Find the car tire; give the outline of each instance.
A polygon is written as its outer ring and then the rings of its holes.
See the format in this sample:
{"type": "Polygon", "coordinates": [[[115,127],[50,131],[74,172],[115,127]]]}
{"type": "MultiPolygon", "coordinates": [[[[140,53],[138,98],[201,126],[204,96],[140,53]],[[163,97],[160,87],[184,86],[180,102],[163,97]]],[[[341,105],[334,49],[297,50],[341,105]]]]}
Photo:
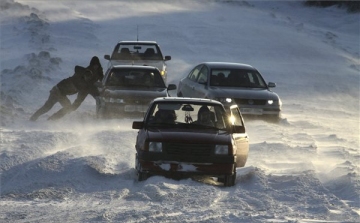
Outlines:
{"type": "Polygon", "coordinates": [[[144,181],[149,178],[149,174],[146,172],[141,171],[142,169],[141,165],[138,159],[138,155],[136,153],[135,162],[135,168],[137,172],[137,180],[140,181],[144,181]]]}
{"type": "Polygon", "coordinates": [[[223,181],[225,187],[230,187],[235,185],[236,177],[236,167],[234,170],[234,173],[230,175],[225,175],[224,179],[224,183],[223,181]]]}
{"type": "Polygon", "coordinates": [[[143,172],[139,171],[138,170],[137,177],[138,181],[144,181],[148,179],[149,177],[148,173],[143,172]]]}

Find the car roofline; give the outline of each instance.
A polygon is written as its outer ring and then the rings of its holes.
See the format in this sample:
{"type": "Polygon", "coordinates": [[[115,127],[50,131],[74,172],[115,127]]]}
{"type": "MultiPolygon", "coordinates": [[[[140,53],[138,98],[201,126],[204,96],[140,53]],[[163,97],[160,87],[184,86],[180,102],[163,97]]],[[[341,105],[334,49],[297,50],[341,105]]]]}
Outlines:
{"type": "Polygon", "coordinates": [[[156,98],[155,97],[154,102],[183,102],[185,103],[190,102],[201,103],[205,103],[221,105],[223,106],[224,105],[220,102],[216,100],[211,99],[199,98],[181,97],[159,97],[161,98],[156,98]]]}
{"type": "Polygon", "coordinates": [[[208,62],[203,62],[199,64],[203,64],[209,67],[210,68],[214,69],[222,67],[225,68],[236,68],[247,69],[251,69],[255,70],[257,69],[248,64],[243,63],[227,62],[214,62],[206,61],[208,62]]]}
{"type": "Polygon", "coordinates": [[[123,68],[129,68],[144,69],[153,69],[160,70],[156,67],[147,65],[113,65],[108,69],[111,69],[116,68],[114,69],[123,68]]]}
{"type": "Polygon", "coordinates": [[[138,43],[143,44],[157,44],[157,42],[155,41],[120,41],[117,43],[122,44],[120,43],[133,44],[131,43],[136,44],[140,44],[138,43]]]}

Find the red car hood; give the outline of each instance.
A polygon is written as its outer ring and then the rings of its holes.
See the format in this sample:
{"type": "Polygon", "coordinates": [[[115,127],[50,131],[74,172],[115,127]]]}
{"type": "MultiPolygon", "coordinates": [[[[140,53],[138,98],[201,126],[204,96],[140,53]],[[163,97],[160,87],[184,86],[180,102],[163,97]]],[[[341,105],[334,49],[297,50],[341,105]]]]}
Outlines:
{"type": "Polygon", "coordinates": [[[150,128],[147,132],[149,140],[154,141],[186,143],[192,143],[215,144],[231,144],[231,135],[225,131],[221,130],[207,129],[177,129],[163,128],[159,129],[155,128],[150,128]]]}

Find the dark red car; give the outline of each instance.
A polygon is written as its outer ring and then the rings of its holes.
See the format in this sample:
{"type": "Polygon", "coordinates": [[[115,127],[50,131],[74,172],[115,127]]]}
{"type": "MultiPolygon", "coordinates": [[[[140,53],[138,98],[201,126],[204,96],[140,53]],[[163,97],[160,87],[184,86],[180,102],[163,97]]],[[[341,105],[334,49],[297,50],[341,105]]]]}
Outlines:
{"type": "Polygon", "coordinates": [[[249,149],[249,143],[248,136],[245,130],[244,122],[238,107],[234,104],[227,112],[221,103],[215,100],[195,98],[187,98],[166,97],[155,99],[150,105],[146,113],[143,121],[134,121],[132,128],[139,129],[136,141],[136,169],[139,181],[145,180],[152,175],[159,175],[174,178],[190,177],[196,175],[204,175],[218,178],[218,181],[223,182],[225,186],[234,186],[236,178],[236,168],[244,166],[247,160],[249,149]]]}

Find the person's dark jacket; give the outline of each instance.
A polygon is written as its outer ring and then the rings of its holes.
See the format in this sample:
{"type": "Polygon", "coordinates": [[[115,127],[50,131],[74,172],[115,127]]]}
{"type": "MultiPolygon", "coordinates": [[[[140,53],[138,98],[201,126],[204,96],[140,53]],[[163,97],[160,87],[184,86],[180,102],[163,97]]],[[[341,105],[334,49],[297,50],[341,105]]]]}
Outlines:
{"type": "Polygon", "coordinates": [[[93,74],[92,78],[88,81],[93,85],[89,87],[89,94],[93,96],[94,98],[100,95],[100,94],[97,87],[96,88],[95,83],[99,81],[101,82],[104,76],[103,71],[103,69],[99,61],[98,62],[98,58],[94,59],[94,56],[92,60],[91,59],[90,65],[85,69],[89,69],[92,73],[93,74]],[[94,64],[98,65],[96,69],[94,66],[94,64]]]}
{"type": "Polygon", "coordinates": [[[74,101],[69,108],[62,108],[51,117],[51,119],[58,119],[62,117],[66,114],[76,110],[86,98],[88,94],[95,98],[100,95],[98,88],[94,85],[98,81],[102,81],[103,77],[103,69],[101,65],[98,57],[94,56],[91,60],[89,66],[85,68],[80,66],[75,66],[75,73],[73,76],[63,80],[57,86],[62,95],[71,95],[77,93],[77,97],[74,101]],[[90,78],[85,79],[86,74],[87,74],[90,70],[91,74],[90,78]]]}
{"type": "Polygon", "coordinates": [[[67,95],[72,95],[77,93],[77,97],[70,107],[64,107],[54,114],[48,119],[54,120],[58,119],[62,117],[66,114],[77,109],[85,99],[88,94],[91,94],[94,98],[99,95],[97,89],[98,88],[94,89],[94,84],[91,80],[92,76],[93,76],[92,71],[86,68],[80,66],[76,66],[74,75],[61,81],[56,85],[62,95],[66,96],[67,95]],[[87,80],[86,77],[90,77],[87,80]]]}
{"type": "Polygon", "coordinates": [[[62,95],[66,96],[67,95],[72,95],[77,93],[82,90],[86,90],[86,88],[88,88],[90,84],[86,84],[85,78],[86,72],[90,71],[85,68],[80,66],[76,66],[74,75],[65,79],[64,79],[57,84],[57,87],[62,95]]]}
{"type": "Polygon", "coordinates": [[[97,89],[94,84],[95,83],[94,78],[94,73],[91,69],[82,67],[80,66],[76,66],[75,69],[75,74],[71,77],[75,88],[76,88],[78,93],[77,97],[73,103],[71,107],[72,112],[73,111],[77,109],[85,99],[88,94],[92,95],[94,98],[100,95],[97,89]],[[89,79],[85,79],[85,76],[89,74],[86,72],[91,72],[91,77],[90,75],[89,79]]]}

